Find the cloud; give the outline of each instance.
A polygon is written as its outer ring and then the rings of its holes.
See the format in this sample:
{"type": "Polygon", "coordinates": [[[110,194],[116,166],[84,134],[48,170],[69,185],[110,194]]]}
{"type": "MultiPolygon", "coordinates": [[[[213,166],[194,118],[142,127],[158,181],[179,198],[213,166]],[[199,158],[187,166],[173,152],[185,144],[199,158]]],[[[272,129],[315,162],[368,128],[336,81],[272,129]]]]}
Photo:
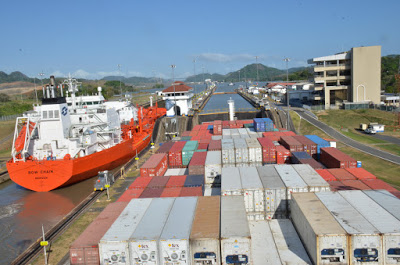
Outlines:
{"type": "Polygon", "coordinates": [[[144,76],[141,72],[133,71],[123,72],[119,72],[118,70],[106,72],[106,71],[93,72],[93,73],[88,72],[82,69],[79,69],[73,72],[65,73],[58,70],[55,71],[50,74],[56,77],[67,77],[70,73],[73,78],[94,79],[100,79],[106,76],[121,76],[119,75],[126,77],[138,76],[140,77],[144,76]]]}

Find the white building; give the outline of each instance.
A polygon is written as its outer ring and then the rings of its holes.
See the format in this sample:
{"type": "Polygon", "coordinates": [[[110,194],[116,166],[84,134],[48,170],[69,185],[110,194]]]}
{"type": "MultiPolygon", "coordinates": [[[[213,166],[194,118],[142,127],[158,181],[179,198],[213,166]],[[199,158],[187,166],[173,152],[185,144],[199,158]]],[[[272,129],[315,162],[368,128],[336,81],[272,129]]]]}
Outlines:
{"type": "Polygon", "coordinates": [[[166,115],[170,117],[175,115],[175,101],[176,103],[176,115],[180,116],[181,115],[188,115],[189,110],[192,108],[192,97],[194,96],[193,92],[193,88],[186,85],[181,81],[176,81],[169,87],[163,90],[162,93],[163,100],[166,100],[166,105],[167,113],[166,115]]]}

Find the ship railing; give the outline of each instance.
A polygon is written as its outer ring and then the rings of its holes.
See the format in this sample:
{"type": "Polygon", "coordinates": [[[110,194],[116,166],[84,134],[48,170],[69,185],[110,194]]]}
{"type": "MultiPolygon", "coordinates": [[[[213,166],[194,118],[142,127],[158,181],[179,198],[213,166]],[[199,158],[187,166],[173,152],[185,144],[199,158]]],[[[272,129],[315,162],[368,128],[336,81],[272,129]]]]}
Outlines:
{"type": "Polygon", "coordinates": [[[29,117],[17,117],[16,122],[12,147],[12,156],[15,162],[16,161],[26,161],[26,156],[24,155],[28,153],[28,151],[31,137],[33,133],[34,133],[40,122],[40,119],[35,121],[34,125],[31,124],[31,121],[29,117]],[[24,138],[24,144],[23,148],[19,151],[18,152],[15,148],[15,144],[21,130],[22,130],[23,126],[27,126],[26,127],[24,138]],[[21,158],[17,158],[18,154],[20,154],[21,152],[21,158]],[[33,126],[32,130],[29,129],[33,126]]]}

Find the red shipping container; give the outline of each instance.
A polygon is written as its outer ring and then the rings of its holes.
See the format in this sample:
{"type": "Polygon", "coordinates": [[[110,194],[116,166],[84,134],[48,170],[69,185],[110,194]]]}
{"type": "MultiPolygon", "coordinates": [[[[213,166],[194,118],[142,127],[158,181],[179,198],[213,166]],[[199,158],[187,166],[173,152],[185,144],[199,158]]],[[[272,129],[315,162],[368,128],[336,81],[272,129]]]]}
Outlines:
{"type": "Polygon", "coordinates": [[[146,177],[163,176],[168,167],[167,159],[167,155],[165,154],[162,153],[158,154],[153,154],[140,168],[140,176],[146,177]]]}
{"type": "Polygon", "coordinates": [[[243,124],[252,124],[253,122],[253,120],[242,120],[243,124]]]}
{"type": "Polygon", "coordinates": [[[280,145],[278,146],[276,146],[276,163],[279,164],[290,164],[290,151],[284,147],[280,145]]]}
{"type": "Polygon", "coordinates": [[[186,175],[183,175],[179,176],[170,176],[169,180],[168,181],[165,186],[166,188],[179,187],[183,187],[186,180],[186,175]]]}
{"type": "Polygon", "coordinates": [[[148,177],[144,177],[138,176],[134,181],[129,187],[128,189],[142,189],[146,188],[149,183],[149,182],[153,179],[148,177]]]}
{"type": "Polygon", "coordinates": [[[280,143],[285,147],[291,152],[300,152],[304,151],[303,145],[300,143],[295,139],[291,136],[281,136],[280,139],[280,143]]]}
{"type": "Polygon", "coordinates": [[[201,125],[196,125],[194,126],[192,131],[199,131],[201,129],[201,125]]]}
{"type": "Polygon", "coordinates": [[[222,125],[225,126],[229,126],[229,121],[222,121],[222,125]]]}
{"type": "Polygon", "coordinates": [[[399,191],[387,183],[382,180],[378,179],[362,179],[361,181],[371,188],[372,189],[376,190],[377,189],[382,189],[386,190],[390,192],[395,191],[399,191]]]}
{"type": "Polygon", "coordinates": [[[208,148],[208,143],[199,143],[198,146],[197,150],[207,150],[208,148]]]}
{"type": "Polygon", "coordinates": [[[326,147],[320,149],[320,160],[326,167],[331,168],[355,168],[357,165],[357,161],[351,157],[337,149],[332,147],[326,147]]]}
{"type": "Polygon", "coordinates": [[[146,188],[140,196],[139,198],[159,198],[162,193],[164,189],[164,187],[160,187],[162,188],[146,188]]]}
{"type": "Polygon", "coordinates": [[[210,125],[207,124],[203,124],[200,126],[200,130],[208,130],[208,126],[210,125]]]}
{"type": "Polygon", "coordinates": [[[172,187],[170,188],[165,188],[160,196],[161,197],[179,197],[182,189],[182,187],[172,187]]]}
{"type": "Polygon", "coordinates": [[[184,131],[181,135],[182,137],[186,136],[190,136],[191,131],[184,131]]]}
{"type": "Polygon", "coordinates": [[[273,141],[268,138],[264,137],[260,137],[262,138],[257,138],[262,148],[262,158],[263,163],[268,163],[268,164],[272,163],[276,163],[277,160],[276,155],[276,147],[273,142],[273,141]]]}
{"type": "Polygon", "coordinates": [[[115,202],[108,205],[70,246],[69,255],[70,253],[70,264],[74,265],[79,264],[96,265],[100,264],[99,252],[98,248],[98,244],[100,240],[108,230],[124,209],[128,203],[126,202],[115,202]]]}
{"type": "Polygon", "coordinates": [[[156,153],[163,153],[168,154],[169,151],[175,143],[175,142],[170,141],[168,142],[167,142],[162,145],[157,149],[156,153]]]}
{"type": "Polygon", "coordinates": [[[315,171],[325,180],[329,182],[332,181],[337,181],[337,179],[328,171],[330,170],[324,169],[316,169],[315,171]]]}
{"type": "Polygon", "coordinates": [[[210,151],[220,151],[222,148],[221,144],[221,140],[211,140],[209,144],[208,149],[210,151]]]}
{"type": "Polygon", "coordinates": [[[203,136],[198,136],[200,135],[196,136],[193,136],[191,139],[191,141],[200,141],[202,137],[203,136]]]}
{"type": "MultiPolygon", "coordinates": [[[[128,189],[121,195],[117,201],[118,202],[129,202],[133,199],[139,198],[142,193],[143,193],[144,189],[128,189]]],[[[150,179],[149,177],[148,179],[150,179]]]]}
{"type": "Polygon", "coordinates": [[[196,196],[203,196],[203,187],[199,186],[201,187],[183,187],[179,196],[179,197],[196,196]]]}
{"type": "Polygon", "coordinates": [[[189,166],[188,164],[189,175],[204,175],[205,173],[205,162],[207,154],[207,152],[194,152],[194,153],[191,160],[190,161],[189,166]]]}
{"type": "Polygon", "coordinates": [[[199,144],[205,143],[209,144],[211,141],[211,139],[209,138],[202,138],[199,142],[199,144]]]}
{"type": "Polygon", "coordinates": [[[310,156],[315,157],[317,153],[317,144],[316,144],[312,141],[307,138],[307,137],[299,135],[295,135],[297,136],[291,136],[295,139],[302,144],[303,144],[304,151],[308,153],[310,156]]]}
{"type": "Polygon", "coordinates": [[[349,190],[370,190],[371,188],[369,187],[361,181],[359,180],[342,180],[343,185],[347,186],[349,190]]]}
{"type": "Polygon", "coordinates": [[[283,134],[287,136],[297,136],[295,135],[297,134],[292,131],[283,131],[283,134]]]}
{"type": "Polygon", "coordinates": [[[174,144],[170,150],[168,156],[169,166],[173,168],[174,167],[182,167],[182,150],[186,143],[186,142],[179,141],[174,144]]]}
{"type": "Polygon", "coordinates": [[[400,191],[390,191],[390,193],[391,193],[395,196],[400,199],[400,191]]]}
{"type": "Polygon", "coordinates": [[[348,187],[344,185],[341,181],[330,181],[329,184],[332,191],[347,190],[348,190],[348,187]]]}
{"type": "Polygon", "coordinates": [[[376,175],[375,177],[373,174],[362,168],[346,168],[346,172],[347,171],[353,175],[358,179],[376,179],[376,175]]]}
{"type": "Polygon", "coordinates": [[[154,176],[146,188],[164,188],[166,185],[170,177],[171,176],[154,176]]]}
{"type": "Polygon", "coordinates": [[[312,159],[299,159],[299,163],[302,164],[308,164],[315,169],[324,169],[325,167],[320,163],[314,159],[310,158],[312,159]]]}
{"type": "Polygon", "coordinates": [[[328,169],[328,170],[336,179],[340,181],[345,180],[355,180],[356,178],[351,174],[344,169],[340,168],[331,168],[333,169],[328,169]]]}

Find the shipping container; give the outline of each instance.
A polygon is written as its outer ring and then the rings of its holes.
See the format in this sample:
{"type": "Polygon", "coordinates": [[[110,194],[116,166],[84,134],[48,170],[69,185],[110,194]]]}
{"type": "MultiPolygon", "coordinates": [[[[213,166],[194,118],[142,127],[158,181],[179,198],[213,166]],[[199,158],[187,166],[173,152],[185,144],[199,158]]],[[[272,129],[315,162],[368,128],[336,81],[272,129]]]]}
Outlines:
{"type": "Polygon", "coordinates": [[[218,120],[216,120],[215,122],[214,120],[213,133],[215,135],[221,135],[222,133],[222,121],[218,120]]]}
{"type": "Polygon", "coordinates": [[[259,176],[264,188],[265,198],[265,215],[267,220],[271,219],[286,218],[287,214],[287,201],[286,199],[287,195],[286,191],[286,187],[276,170],[274,166],[269,166],[257,167],[257,169],[259,176]]]}
{"type": "Polygon", "coordinates": [[[221,203],[221,259],[223,265],[234,264],[242,264],[240,265],[252,264],[251,257],[251,237],[245,209],[243,196],[221,196],[221,203]]]}
{"type": "Polygon", "coordinates": [[[368,196],[362,191],[339,191],[340,195],[342,196],[359,212],[382,234],[383,249],[383,253],[385,253],[384,258],[383,264],[395,264],[399,262],[400,231],[400,221],[382,207],[368,196]]]}
{"type": "Polygon", "coordinates": [[[304,245],[312,261],[315,265],[326,264],[349,264],[348,259],[347,233],[330,213],[314,193],[298,193],[292,195],[292,199],[290,200],[291,216],[294,225],[301,238],[304,245]]]}
{"type": "Polygon", "coordinates": [[[278,145],[280,146],[275,146],[276,150],[276,163],[279,164],[289,164],[290,162],[290,151],[283,146],[282,146],[278,145]]]}
{"type": "Polygon", "coordinates": [[[204,176],[202,175],[188,175],[186,178],[184,185],[184,187],[203,187],[204,185],[204,176]]]}
{"type": "Polygon", "coordinates": [[[294,136],[281,136],[280,139],[280,143],[291,152],[300,152],[304,151],[304,149],[303,145],[294,138],[292,137],[294,136]]]}
{"type": "Polygon", "coordinates": [[[264,189],[256,168],[254,167],[243,167],[239,169],[244,199],[246,212],[248,213],[252,213],[251,217],[254,217],[255,219],[248,219],[251,220],[265,220],[264,212],[265,208],[264,203],[264,189]]]}
{"type": "Polygon", "coordinates": [[[262,150],[262,162],[265,163],[269,164],[272,163],[276,163],[276,147],[273,142],[269,138],[261,137],[262,138],[257,138],[257,139],[261,146],[262,150]]]}
{"type": "Polygon", "coordinates": [[[190,176],[191,175],[204,175],[205,173],[205,163],[207,155],[207,152],[194,152],[192,159],[191,158],[188,168],[190,176]]]}
{"type": "Polygon", "coordinates": [[[302,243],[293,225],[289,219],[281,219],[277,220],[270,220],[269,224],[278,253],[282,264],[289,265],[312,264],[302,243]]]}
{"type": "Polygon", "coordinates": [[[205,184],[220,184],[221,182],[222,164],[221,155],[221,151],[209,151],[208,150],[207,155],[205,162],[205,167],[204,174],[205,184]]]}
{"type": "Polygon", "coordinates": [[[174,264],[180,265],[187,264],[191,264],[191,257],[189,241],[190,234],[197,202],[197,197],[180,197],[175,199],[175,201],[170,213],[159,240],[161,264],[165,265],[174,264]]]}
{"type": "Polygon", "coordinates": [[[128,189],[144,189],[148,184],[151,180],[152,178],[147,177],[143,177],[139,176],[134,181],[129,187],[128,189]]]}
{"type": "Polygon", "coordinates": [[[316,158],[317,152],[317,144],[315,143],[311,140],[304,136],[300,135],[295,135],[297,136],[292,136],[292,137],[303,145],[304,151],[308,153],[311,156],[316,158]]]}
{"type": "Polygon", "coordinates": [[[192,157],[198,146],[198,141],[187,141],[185,145],[182,150],[182,165],[187,166],[191,160],[192,157]]]}
{"type": "Polygon", "coordinates": [[[170,176],[168,181],[165,185],[166,188],[172,188],[179,187],[183,187],[186,180],[186,176],[184,175],[179,175],[177,176],[170,176]]]}
{"type": "Polygon", "coordinates": [[[181,193],[183,187],[170,187],[168,188],[164,188],[163,191],[159,197],[161,198],[168,197],[179,197],[181,193]]]}
{"type": "Polygon", "coordinates": [[[336,179],[340,181],[345,180],[355,180],[356,178],[350,173],[344,169],[342,168],[331,168],[327,170],[331,173],[336,179]]]}
{"type": "Polygon", "coordinates": [[[150,204],[153,199],[135,199],[130,202],[100,240],[99,244],[100,264],[124,264],[129,263],[129,237],[135,230],[150,204]]]}
{"type": "Polygon", "coordinates": [[[222,196],[239,195],[243,195],[243,191],[241,181],[240,175],[239,168],[233,167],[230,167],[226,168],[222,168],[221,181],[221,194],[222,196]]]}
{"type": "Polygon", "coordinates": [[[347,190],[350,188],[346,186],[340,181],[331,181],[329,182],[331,190],[332,191],[347,190]]]}
{"type": "Polygon", "coordinates": [[[203,196],[204,188],[205,187],[199,186],[195,187],[182,187],[181,194],[180,192],[179,197],[191,197],[195,196],[198,197],[203,196]]]}
{"type": "Polygon", "coordinates": [[[143,265],[152,264],[161,264],[160,252],[158,244],[158,241],[162,232],[175,200],[175,198],[157,198],[153,199],[146,212],[137,226],[134,232],[130,235],[129,242],[129,246],[130,264],[139,264],[143,265]]]}
{"type": "Polygon", "coordinates": [[[382,207],[389,212],[399,220],[400,220],[400,199],[395,196],[389,192],[385,190],[364,190],[366,191],[362,191],[382,207]]]}
{"type": "Polygon", "coordinates": [[[140,198],[156,198],[160,197],[164,189],[164,187],[160,187],[150,188],[147,187],[141,194],[139,197],[140,198]]]}
{"type": "Polygon", "coordinates": [[[145,190],[143,189],[127,189],[118,199],[117,201],[120,202],[127,202],[129,203],[132,199],[139,198],[143,192],[145,190]]]}
{"type": "Polygon", "coordinates": [[[240,128],[238,129],[237,129],[239,134],[241,137],[242,138],[247,138],[248,136],[247,130],[244,128],[240,128]]]}
{"type": "Polygon", "coordinates": [[[347,187],[346,190],[370,190],[371,188],[369,187],[361,181],[359,180],[341,180],[342,184],[346,186],[347,187]]]}
{"type": "Polygon", "coordinates": [[[262,119],[265,124],[265,131],[274,131],[274,126],[273,121],[269,118],[262,118],[262,119]]]}
{"type": "Polygon", "coordinates": [[[296,165],[293,165],[293,167],[300,176],[304,181],[307,184],[309,193],[310,192],[319,192],[330,191],[330,185],[309,165],[305,164],[300,164],[296,165]]]}
{"type": "Polygon", "coordinates": [[[204,189],[204,196],[221,196],[221,188],[219,187],[212,187],[208,186],[207,188],[207,185],[204,189]]]}
{"type": "Polygon", "coordinates": [[[208,145],[210,144],[206,143],[199,143],[199,144],[196,151],[207,151],[208,149],[208,145]]]}
{"type": "Polygon", "coordinates": [[[108,205],[95,219],[80,235],[75,241],[71,244],[69,252],[70,258],[70,264],[75,265],[75,264],[98,265],[100,262],[98,244],[100,240],[128,204],[128,202],[116,202],[108,205]]]}
{"type": "Polygon", "coordinates": [[[190,141],[192,138],[192,136],[181,136],[181,140],[184,141],[190,141]]]}
{"type": "Polygon", "coordinates": [[[224,139],[225,137],[226,136],[230,136],[231,134],[231,133],[230,129],[223,129],[222,131],[222,135],[224,139]]]}
{"type": "Polygon", "coordinates": [[[352,174],[354,176],[358,179],[376,179],[376,175],[375,177],[373,174],[362,168],[346,168],[345,170],[352,174]]]}
{"type": "Polygon", "coordinates": [[[265,221],[249,221],[249,227],[252,241],[251,242],[251,248],[253,265],[266,265],[264,264],[273,265],[282,265],[275,243],[269,224],[269,222],[265,221]]]}
{"type": "Polygon", "coordinates": [[[191,131],[184,131],[181,135],[182,137],[186,136],[190,136],[191,131]]]}
{"type": "Polygon", "coordinates": [[[396,189],[387,183],[382,180],[378,179],[362,179],[361,181],[372,189],[384,189],[390,192],[393,191],[397,191],[397,189],[396,189]]]}
{"type": "Polygon", "coordinates": [[[316,169],[316,172],[324,179],[329,182],[330,181],[334,181],[338,180],[328,171],[330,170],[324,169],[316,169]]]}
{"type": "Polygon", "coordinates": [[[263,154],[261,145],[257,139],[258,138],[252,138],[250,139],[246,139],[246,143],[248,148],[249,156],[249,163],[261,163],[263,162],[262,155],[263,154]]]}
{"type": "Polygon", "coordinates": [[[246,140],[244,139],[238,138],[240,139],[234,139],[235,157],[235,158],[236,165],[247,164],[248,166],[249,160],[249,154],[246,142],[246,140]]]}
{"type": "Polygon", "coordinates": [[[353,264],[378,264],[383,264],[383,256],[380,232],[372,225],[350,204],[338,193],[330,192],[316,194],[317,196],[336,220],[349,235],[350,241],[348,252],[350,256],[350,263],[353,264]]]}
{"type": "Polygon", "coordinates": [[[190,237],[190,248],[191,264],[220,264],[221,257],[220,252],[220,197],[216,196],[211,197],[198,197],[197,207],[194,216],[190,237]]]}
{"type": "Polygon", "coordinates": [[[325,166],[324,166],[320,163],[314,159],[312,158],[310,159],[301,159],[299,160],[299,164],[307,164],[311,166],[312,168],[316,170],[317,169],[325,169],[325,166]]]}
{"type": "Polygon", "coordinates": [[[330,146],[329,142],[316,135],[305,135],[305,137],[306,137],[312,141],[317,144],[317,154],[314,158],[318,160],[319,160],[320,156],[320,150],[321,148],[330,147],[330,146]]]}
{"type": "Polygon", "coordinates": [[[147,189],[152,188],[164,188],[167,183],[168,182],[170,177],[168,176],[156,176],[152,178],[152,179],[147,186],[147,189]]]}
{"type": "Polygon", "coordinates": [[[348,155],[335,148],[331,147],[327,147],[325,148],[321,148],[320,160],[326,167],[331,168],[356,168],[357,166],[357,161],[348,155]]]}
{"type": "Polygon", "coordinates": [[[300,164],[300,161],[298,160],[305,159],[312,159],[312,158],[307,152],[303,151],[304,152],[292,152],[291,155],[291,160],[292,164],[300,164]]]}
{"type": "Polygon", "coordinates": [[[287,194],[287,200],[291,200],[291,194],[294,193],[299,193],[308,192],[308,186],[296,171],[291,165],[276,165],[275,168],[285,185],[287,189],[286,188],[287,194]]]}
{"type": "Polygon", "coordinates": [[[265,132],[265,122],[261,119],[263,118],[254,118],[253,121],[254,130],[257,132],[265,132]]]}
{"type": "Polygon", "coordinates": [[[231,164],[235,165],[235,148],[234,143],[232,139],[225,139],[225,138],[221,140],[222,161],[222,164],[231,164]]]}
{"type": "Polygon", "coordinates": [[[167,155],[162,153],[158,154],[153,154],[140,168],[140,176],[145,177],[163,176],[168,167],[167,160],[167,155]]]}
{"type": "Polygon", "coordinates": [[[169,170],[168,168],[164,175],[165,176],[180,176],[187,175],[188,173],[188,169],[186,168],[170,168],[169,170]]]}
{"type": "Polygon", "coordinates": [[[211,138],[211,140],[222,140],[223,138],[223,136],[221,135],[213,135],[211,138]]]}
{"type": "Polygon", "coordinates": [[[182,150],[186,143],[187,142],[175,142],[175,143],[171,148],[169,151],[168,156],[169,167],[182,167],[182,150]]]}
{"type": "MultiPolygon", "coordinates": [[[[170,141],[170,142],[163,143],[158,149],[156,152],[157,153],[163,153],[167,154],[167,157],[170,150],[175,143],[175,142],[170,141]]],[[[168,161],[168,156],[167,159],[168,161]]]]}

